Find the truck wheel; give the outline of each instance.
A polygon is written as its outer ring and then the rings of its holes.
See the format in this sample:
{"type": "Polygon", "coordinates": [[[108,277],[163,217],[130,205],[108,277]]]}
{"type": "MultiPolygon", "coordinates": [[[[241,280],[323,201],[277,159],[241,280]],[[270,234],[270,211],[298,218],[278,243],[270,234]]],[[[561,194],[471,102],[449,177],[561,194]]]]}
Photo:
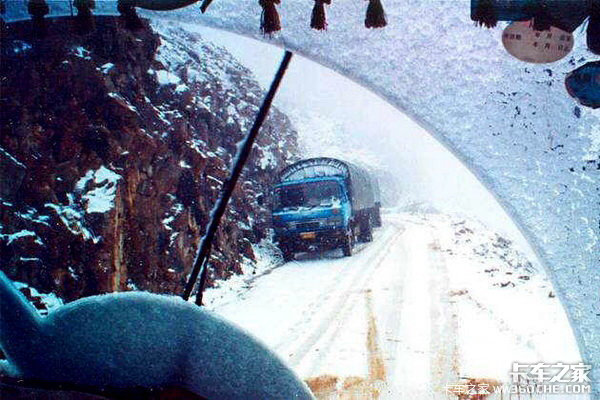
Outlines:
{"type": "Polygon", "coordinates": [[[373,226],[377,227],[381,227],[382,226],[382,222],[381,215],[380,207],[376,207],[374,212],[374,216],[373,221],[374,221],[373,226]]]}
{"type": "Polygon", "coordinates": [[[362,222],[360,227],[361,231],[360,233],[361,235],[361,241],[364,242],[371,242],[373,239],[371,222],[370,217],[371,216],[365,216],[362,222]]]}
{"type": "Polygon", "coordinates": [[[295,253],[294,252],[292,248],[288,245],[280,243],[279,246],[282,253],[282,257],[284,262],[288,262],[294,260],[295,253]]]}
{"type": "Polygon", "coordinates": [[[343,256],[348,257],[352,256],[353,244],[354,240],[353,239],[353,232],[351,229],[345,236],[343,240],[342,246],[343,256]]]}

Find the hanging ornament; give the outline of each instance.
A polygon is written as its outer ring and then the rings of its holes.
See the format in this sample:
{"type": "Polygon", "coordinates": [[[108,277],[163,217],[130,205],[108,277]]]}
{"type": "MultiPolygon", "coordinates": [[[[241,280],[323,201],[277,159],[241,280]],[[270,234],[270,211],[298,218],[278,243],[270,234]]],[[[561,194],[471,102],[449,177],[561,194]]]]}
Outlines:
{"type": "MultiPolygon", "coordinates": [[[[5,14],[6,10],[5,2],[4,0],[0,0],[0,34],[0,38],[5,37],[6,33],[6,24],[3,17],[1,17],[5,14]]],[[[2,53],[0,50],[0,60],[2,56],[2,53]]]]}
{"type": "Polygon", "coordinates": [[[259,0],[259,4],[260,4],[262,8],[261,23],[261,32],[265,35],[269,35],[277,31],[281,30],[280,18],[276,8],[275,4],[280,4],[280,0],[259,0]]]}
{"type": "Polygon", "coordinates": [[[200,8],[202,13],[205,13],[210,4],[211,4],[212,0],[203,0],[203,1],[200,8]]]}
{"type": "Polygon", "coordinates": [[[527,14],[533,16],[532,22],[534,30],[539,31],[545,31],[549,30],[552,25],[552,20],[549,14],[548,8],[545,2],[541,0],[536,0],[529,4],[525,8],[527,14]]]}
{"type": "Polygon", "coordinates": [[[591,10],[589,21],[587,29],[587,45],[589,50],[595,54],[600,55],[600,3],[596,7],[591,10]]]}
{"type": "Polygon", "coordinates": [[[49,7],[47,3],[43,0],[30,0],[28,3],[28,11],[34,21],[36,19],[41,19],[49,13],[49,7]]]}
{"type": "Polygon", "coordinates": [[[365,22],[365,27],[370,28],[381,28],[386,26],[387,22],[385,17],[385,13],[382,5],[381,0],[369,0],[369,2],[366,13],[365,22]]]}
{"type": "Polygon", "coordinates": [[[327,28],[326,12],[325,8],[325,4],[330,5],[332,0],[316,0],[312,11],[311,24],[311,28],[318,30],[326,30],[327,28]]]}
{"type": "Polygon", "coordinates": [[[472,2],[471,17],[479,26],[484,26],[488,28],[496,27],[498,19],[496,8],[494,4],[494,0],[480,0],[475,2],[472,2]]]}
{"type": "Polygon", "coordinates": [[[93,30],[94,26],[94,22],[93,15],[91,10],[95,7],[95,0],[74,0],[73,4],[77,11],[77,15],[75,21],[77,33],[78,32],[82,34],[87,33],[93,30]]]}
{"type": "Polygon", "coordinates": [[[525,21],[534,19],[536,29],[541,30],[545,30],[551,25],[572,33],[589,15],[589,11],[585,4],[587,0],[471,0],[471,19],[479,25],[485,26],[489,28],[496,26],[498,21],[525,21]]]}
{"type": "Polygon", "coordinates": [[[36,36],[45,36],[47,28],[45,18],[44,18],[49,12],[49,7],[45,0],[29,0],[28,5],[28,11],[31,16],[33,29],[36,36]]]}
{"type": "Polygon", "coordinates": [[[549,63],[557,61],[565,57],[573,49],[573,34],[552,26],[547,30],[542,31],[536,30],[533,21],[518,21],[512,23],[506,27],[503,33],[502,41],[505,48],[511,55],[522,61],[533,63],[549,63]]]}
{"type": "Polygon", "coordinates": [[[600,107],[600,61],[596,61],[587,63],[568,74],[565,79],[565,85],[568,92],[572,97],[578,100],[578,102],[584,106],[590,107],[595,109],[600,107]]]}
{"type": "Polygon", "coordinates": [[[139,30],[143,28],[143,24],[136,12],[135,7],[135,2],[131,0],[119,0],[118,3],[117,8],[125,25],[126,28],[133,31],[139,30]]]}

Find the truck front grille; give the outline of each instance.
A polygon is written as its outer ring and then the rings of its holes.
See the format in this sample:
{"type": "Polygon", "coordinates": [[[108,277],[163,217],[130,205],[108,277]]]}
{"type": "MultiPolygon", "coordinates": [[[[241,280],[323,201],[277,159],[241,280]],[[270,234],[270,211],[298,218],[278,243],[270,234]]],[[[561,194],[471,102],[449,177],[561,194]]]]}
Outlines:
{"type": "Polygon", "coordinates": [[[303,230],[310,230],[317,229],[320,227],[320,223],[317,221],[312,221],[314,222],[309,222],[297,223],[296,225],[296,229],[303,230]]]}

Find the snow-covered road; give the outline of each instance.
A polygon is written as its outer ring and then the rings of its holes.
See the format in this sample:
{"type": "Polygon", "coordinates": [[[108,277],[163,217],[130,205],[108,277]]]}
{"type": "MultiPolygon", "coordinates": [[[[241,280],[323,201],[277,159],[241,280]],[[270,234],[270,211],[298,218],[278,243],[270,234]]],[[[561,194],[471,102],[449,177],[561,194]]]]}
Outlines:
{"type": "Polygon", "coordinates": [[[402,214],[387,214],[383,227],[376,232],[373,243],[359,245],[353,257],[347,259],[337,252],[300,256],[295,260],[248,280],[232,301],[216,302],[210,308],[256,335],[281,356],[311,387],[319,399],[447,399],[456,397],[447,393],[447,385],[459,383],[465,376],[506,381],[511,361],[520,361],[528,357],[542,361],[575,361],[579,356],[559,301],[548,295],[551,288],[541,275],[529,275],[513,258],[508,261],[512,269],[506,271],[497,263],[507,255],[479,255],[471,260],[464,256],[466,247],[494,249],[495,243],[483,247],[473,238],[460,242],[453,229],[465,230],[463,225],[436,218],[419,218],[402,214]],[[524,298],[533,314],[545,314],[546,318],[539,318],[535,330],[509,315],[519,313],[501,307],[497,301],[511,306],[512,296],[519,301],[524,298]],[[501,280],[514,281],[514,286],[495,284],[495,273],[502,274],[501,280]],[[447,249],[451,237],[455,249],[447,249]]]}

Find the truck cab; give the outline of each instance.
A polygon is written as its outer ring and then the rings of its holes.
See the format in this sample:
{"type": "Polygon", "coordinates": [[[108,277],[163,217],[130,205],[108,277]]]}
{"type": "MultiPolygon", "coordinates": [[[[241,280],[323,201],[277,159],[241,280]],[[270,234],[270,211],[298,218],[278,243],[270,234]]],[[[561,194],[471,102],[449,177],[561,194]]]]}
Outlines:
{"type": "MultiPolygon", "coordinates": [[[[357,189],[352,187],[352,181],[346,164],[336,159],[319,158],[301,161],[285,169],[279,182],[273,187],[273,207],[272,211],[275,240],[282,252],[285,262],[293,259],[295,252],[341,248],[345,256],[351,256],[356,233],[358,226],[364,232],[365,219],[370,233],[370,213],[357,210],[357,189]]],[[[363,236],[370,240],[363,232],[363,236]]]]}
{"type": "Polygon", "coordinates": [[[351,215],[351,206],[349,193],[343,178],[339,177],[325,177],[286,182],[276,185],[274,189],[273,223],[277,242],[279,243],[285,258],[290,260],[292,252],[299,251],[305,251],[314,246],[321,248],[335,248],[341,245],[348,233],[351,215]]]}

